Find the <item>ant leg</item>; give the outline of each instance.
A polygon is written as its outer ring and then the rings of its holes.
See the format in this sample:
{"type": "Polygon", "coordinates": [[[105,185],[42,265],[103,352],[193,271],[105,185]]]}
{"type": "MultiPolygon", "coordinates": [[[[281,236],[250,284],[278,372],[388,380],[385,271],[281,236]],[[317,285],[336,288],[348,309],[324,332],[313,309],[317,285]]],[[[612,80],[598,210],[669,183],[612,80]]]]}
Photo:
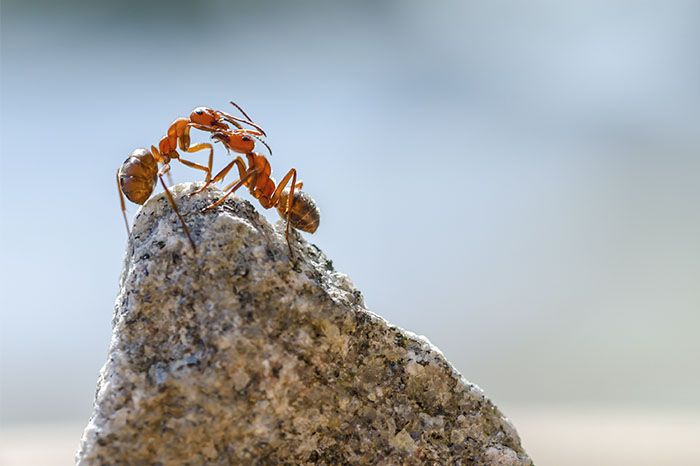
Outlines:
{"type": "Polygon", "coordinates": [[[289,194],[287,199],[286,216],[286,223],[285,236],[291,256],[292,256],[292,249],[289,240],[290,222],[294,193],[297,186],[297,173],[295,168],[291,168],[289,171],[279,183],[271,198],[271,205],[277,205],[280,199],[282,191],[291,179],[291,185],[289,194]]]}
{"type": "Polygon", "coordinates": [[[163,174],[169,173],[170,167],[168,164],[164,164],[157,174],[163,187],[167,198],[172,207],[180,221],[191,245],[196,254],[196,247],[194,242],[191,236],[189,229],[186,224],[178,209],[174,199],[171,194],[166,185],[163,179],[163,174]]]}
{"type": "Polygon", "coordinates": [[[125,205],[124,196],[119,178],[119,168],[116,173],[116,179],[118,190],[121,208],[127,233],[127,237],[130,233],[130,229],[126,213],[126,209],[125,205]]]}
{"type": "Polygon", "coordinates": [[[212,209],[217,207],[223,203],[227,198],[242,186],[244,185],[246,181],[252,177],[256,172],[255,170],[251,170],[243,177],[233,184],[232,188],[223,195],[219,200],[207,207],[201,211],[204,212],[212,209]]]}
{"type": "Polygon", "coordinates": [[[188,147],[185,151],[191,153],[198,152],[204,150],[209,149],[209,161],[206,167],[197,163],[178,157],[178,161],[179,160],[186,165],[191,168],[204,171],[207,175],[204,181],[209,181],[211,178],[211,172],[214,165],[214,146],[208,143],[204,142],[200,144],[196,144],[192,147],[188,147]]]}
{"type": "Polygon", "coordinates": [[[287,212],[286,223],[285,236],[288,246],[290,254],[290,258],[292,258],[293,254],[291,246],[289,239],[290,225],[291,224],[290,220],[296,184],[296,170],[291,168],[290,173],[293,169],[292,183],[290,188],[290,192],[287,201],[287,212]]]}
{"type": "MultiPolygon", "coordinates": [[[[191,194],[192,195],[197,194],[205,190],[211,185],[223,180],[224,178],[233,167],[235,165],[237,166],[239,173],[239,177],[242,178],[246,175],[247,171],[244,160],[239,156],[227,165],[218,173],[210,180],[206,182],[204,186],[191,194]]],[[[231,185],[228,185],[224,190],[229,189],[231,185]]]]}
{"type": "MultiPolygon", "coordinates": [[[[206,179],[208,180],[210,177],[210,172],[208,168],[204,166],[188,160],[181,158],[176,159],[188,167],[203,171],[207,173],[206,179]]],[[[192,195],[193,193],[189,194],[192,195]]]]}
{"type": "Polygon", "coordinates": [[[213,146],[208,143],[198,143],[184,150],[189,153],[193,153],[204,150],[209,149],[208,168],[193,162],[182,160],[184,164],[196,169],[202,170],[206,172],[206,176],[205,181],[209,181],[211,177],[211,173],[213,168],[213,146]],[[194,164],[189,166],[188,163],[194,164]]]}

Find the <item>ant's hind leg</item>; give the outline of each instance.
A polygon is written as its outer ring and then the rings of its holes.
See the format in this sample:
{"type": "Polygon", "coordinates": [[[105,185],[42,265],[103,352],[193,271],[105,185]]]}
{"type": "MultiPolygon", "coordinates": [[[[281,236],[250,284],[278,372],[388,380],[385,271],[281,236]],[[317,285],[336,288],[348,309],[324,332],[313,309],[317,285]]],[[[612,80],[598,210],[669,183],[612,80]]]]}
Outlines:
{"type": "Polygon", "coordinates": [[[186,224],[178,209],[174,199],[163,179],[163,175],[167,173],[170,169],[170,166],[166,164],[158,171],[158,176],[162,185],[167,198],[172,207],[180,221],[191,245],[196,254],[196,247],[194,242],[191,236],[189,229],[186,224]]]}
{"type": "Polygon", "coordinates": [[[116,179],[118,190],[121,208],[122,213],[126,229],[128,236],[130,233],[130,229],[126,213],[126,208],[124,199],[124,195],[122,190],[120,181],[119,176],[119,168],[116,173],[116,179]]]}
{"type": "Polygon", "coordinates": [[[287,199],[286,214],[286,221],[285,236],[291,257],[293,254],[289,239],[290,225],[290,220],[294,195],[295,190],[298,185],[303,185],[303,182],[297,183],[297,173],[295,168],[291,168],[289,171],[279,183],[271,198],[272,205],[277,205],[280,199],[282,192],[291,179],[291,185],[289,195],[287,199]]]}
{"type": "Polygon", "coordinates": [[[290,254],[290,258],[293,257],[293,253],[289,239],[290,225],[291,224],[290,220],[295,189],[296,187],[296,170],[291,168],[290,172],[293,172],[292,178],[292,182],[287,202],[287,212],[286,223],[285,236],[288,246],[290,254]]]}

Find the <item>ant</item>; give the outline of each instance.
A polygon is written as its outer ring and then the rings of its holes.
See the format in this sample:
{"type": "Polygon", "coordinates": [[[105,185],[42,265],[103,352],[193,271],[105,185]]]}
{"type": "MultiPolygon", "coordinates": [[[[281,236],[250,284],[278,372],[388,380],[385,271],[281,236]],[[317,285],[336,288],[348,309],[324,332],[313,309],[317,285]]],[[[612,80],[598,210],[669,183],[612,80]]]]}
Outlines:
{"type": "MultiPolygon", "coordinates": [[[[285,235],[291,256],[292,252],[289,236],[290,225],[297,229],[313,234],[317,229],[320,223],[320,211],[311,197],[307,194],[300,191],[303,185],[302,181],[297,182],[297,171],[292,167],[277,185],[271,176],[271,165],[265,156],[251,151],[246,153],[247,165],[241,156],[237,156],[232,162],[227,165],[201,188],[197,192],[203,191],[210,185],[222,180],[235,165],[239,173],[239,179],[224,188],[225,194],[215,202],[202,210],[202,212],[210,210],[219,206],[231,195],[242,186],[248,187],[251,195],[259,201],[263,208],[267,209],[276,207],[280,216],[286,220],[286,228],[285,235]],[[289,189],[284,188],[292,181],[289,189]]],[[[217,131],[211,137],[215,140],[222,143],[227,149],[237,151],[234,147],[236,140],[236,135],[229,131],[217,131]]]]}
{"type": "Polygon", "coordinates": [[[267,144],[258,137],[267,136],[263,129],[251,121],[243,109],[235,103],[231,102],[247,119],[241,119],[220,111],[204,107],[195,108],[188,118],[178,118],[169,127],[166,135],[160,140],[158,149],[152,145],[150,150],[143,148],[135,149],[117,171],[116,177],[122,212],[128,235],[130,229],[126,215],[124,195],[132,202],[142,205],[150,196],[159,178],[169,201],[177,215],[194,250],[197,251],[189,230],[177,207],[173,198],[162,177],[170,172],[170,160],[176,159],[185,165],[206,172],[205,182],[210,182],[213,163],[213,146],[209,143],[190,145],[190,127],[213,133],[225,129],[231,136],[232,150],[252,150],[254,146],[253,137],[269,148],[267,144]],[[178,146],[183,151],[191,153],[209,149],[209,159],[207,167],[182,158],[177,151],[178,146]],[[244,123],[255,128],[254,130],[243,128],[240,123],[244,123]],[[227,122],[237,128],[231,132],[227,122]],[[158,170],[158,163],[162,165],[158,170]]]}

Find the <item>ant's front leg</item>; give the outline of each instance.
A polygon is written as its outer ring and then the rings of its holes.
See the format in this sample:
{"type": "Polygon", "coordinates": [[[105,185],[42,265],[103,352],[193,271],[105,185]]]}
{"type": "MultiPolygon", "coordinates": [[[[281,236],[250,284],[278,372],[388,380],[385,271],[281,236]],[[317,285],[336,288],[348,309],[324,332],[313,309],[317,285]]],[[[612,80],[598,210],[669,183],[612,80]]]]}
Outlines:
{"type": "Polygon", "coordinates": [[[211,179],[206,182],[201,188],[194,192],[189,195],[191,196],[197,194],[204,191],[211,185],[223,180],[225,177],[233,167],[235,165],[237,166],[239,173],[239,177],[242,178],[246,175],[247,171],[244,160],[239,156],[238,156],[211,179]]]}
{"type": "Polygon", "coordinates": [[[188,153],[192,153],[208,149],[209,151],[208,164],[206,168],[203,167],[197,164],[199,166],[196,168],[200,169],[204,168],[207,174],[205,180],[207,183],[211,178],[211,173],[213,169],[213,148],[212,144],[208,143],[199,143],[190,147],[186,150],[188,153]],[[201,167],[203,168],[197,168],[201,167]]]}
{"type": "Polygon", "coordinates": [[[182,158],[183,157],[178,157],[177,160],[188,167],[203,171],[206,173],[205,181],[208,182],[211,173],[210,169],[204,166],[199,164],[182,158]]]}
{"type": "Polygon", "coordinates": [[[227,198],[242,186],[252,177],[257,173],[256,170],[251,170],[236,182],[232,185],[231,189],[224,194],[220,199],[209,206],[201,210],[205,212],[215,208],[222,204],[227,198]]]}

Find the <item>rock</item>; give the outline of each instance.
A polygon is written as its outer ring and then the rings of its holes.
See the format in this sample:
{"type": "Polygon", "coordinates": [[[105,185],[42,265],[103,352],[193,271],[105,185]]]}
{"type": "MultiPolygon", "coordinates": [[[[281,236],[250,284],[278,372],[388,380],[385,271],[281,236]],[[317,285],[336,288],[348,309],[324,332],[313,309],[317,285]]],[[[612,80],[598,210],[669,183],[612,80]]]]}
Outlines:
{"type": "Polygon", "coordinates": [[[476,386],[466,381],[428,340],[396,327],[366,309],[360,292],[319,250],[293,231],[291,238],[296,260],[290,261],[282,221],[273,229],[249,202],[234,198],[210,213],[198,212],[221,194],[217,189],[189,198],[194,185],[186,184],[171,188],[199,250],[194,254],[174,213],[162,193],[149,200],[138,213],[128,247],[113,319],[113,333],[108,358],[99,378],[94,411],[83,436],[77,458],[78,465],[147,464],[427,464],[532,465],[513,426],[476,386]]]}

